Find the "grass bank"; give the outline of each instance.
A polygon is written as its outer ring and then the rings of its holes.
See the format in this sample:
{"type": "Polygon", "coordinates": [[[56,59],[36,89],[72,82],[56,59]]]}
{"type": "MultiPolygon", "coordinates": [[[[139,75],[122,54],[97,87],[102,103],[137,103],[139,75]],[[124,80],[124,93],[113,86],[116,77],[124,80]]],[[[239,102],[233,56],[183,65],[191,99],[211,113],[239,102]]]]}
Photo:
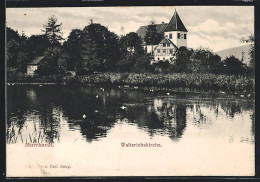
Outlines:
{"type": "Polygon", "coordinates": [[[237,76],[233,75],[219,75],[208,73],[210,74],[193,74],[185,73],[163,74],[141,73],[97,73],[93,74],[80,76],[59,75],[41,76],[38,75],[32,76],[24,74],[14,75],[7,75],[7,79],[8,83],[35,83],[33,82],[42,83],[65,83],[69,85],[74,84],[93,84],[116,85],[145,86],[154,86],[172,88],[179,88],[177,87],[196,89],[210,90],[237,91],[241,91],[254,92],[255,88],[255,79],[250,77],[241,75],[237,76]]]}
{"type": "Polygon", "coordinates": [[[244,91],[244,90],[253,92],[254,90],[255,79],[245,76],[224,75],[208,74],[189,74],[185,73],[165,74],[157,74],[143,73],[139,74],[135,73],[98,73],[100,74],[95,74],[84,76],[79,76],[74,78],[78,83],[85,84],[106,84],[129,85],[144,86],[142,85],[149,86],[156,86],[174,88],[178,87],[200,89],[218,90],[237,91],[244,91]]]}

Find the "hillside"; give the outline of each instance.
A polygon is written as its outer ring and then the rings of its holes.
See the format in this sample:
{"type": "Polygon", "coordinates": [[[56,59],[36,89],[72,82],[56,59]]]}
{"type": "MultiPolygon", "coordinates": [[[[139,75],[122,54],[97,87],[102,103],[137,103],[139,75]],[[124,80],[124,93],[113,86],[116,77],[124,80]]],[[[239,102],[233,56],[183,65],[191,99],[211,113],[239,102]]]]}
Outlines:
{"type": "Polygon", "coordinates": [[[228,57],[232,55],[241,60],[242,58],[242,52],[244,52],[244,61],[242,61],[246,64],[249,64],[250,58],[249,54],[248,53],[250,48],[250,44],[247,44],[247,45],[231,48],[216,52],[216,54],[218,54],[221,58],[223,60],[227,57],[228,57]]]}

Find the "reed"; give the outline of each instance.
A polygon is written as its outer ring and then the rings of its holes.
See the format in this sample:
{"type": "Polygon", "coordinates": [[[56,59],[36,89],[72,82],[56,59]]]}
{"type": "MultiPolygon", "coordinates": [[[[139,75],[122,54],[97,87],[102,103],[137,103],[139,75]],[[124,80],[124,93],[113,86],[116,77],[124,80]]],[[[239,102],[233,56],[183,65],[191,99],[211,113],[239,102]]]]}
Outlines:
{"type": "Polygon", "coordinates": [[[252,77],[245,75],[228,75],[224,74],[202,73],[182,73],[164,74],[160,73],[158,74],[146,72],[144,73],[124,73],[106,72],[104,73],[98,73],[81,76],[55,75],[43,76],[35,75],[33,76],[19,75],[8,77],[7,76],[8,82],[17,82],[21,83],[25,82],[38,83],[57,83],[78,84],[95,84],[126,85],[124,84],[131,85],[153,86],[172,87],[170,88],[177,87],[189,88],[202,89],[219,90],[234,91],[254,91],[255,79],[252,77]]]}
{"type": "MultiPolygon", "coordinates": [[[[6,142],[7,144],[24,143],[24,142],[26,143],[30,142],[31,143],[42,143],[44,139],[44,137],[41,130],[43,129],[37,129],[35,122],[34,120],[33,122],[33,126],[34,124],[33,130],[29,130],[26,126],[22,128],[18,128],[15,123],[15,121],[12,121],[11,120],[10,127],[7,128],[6,137],[6,142]]],[[[12,118],[10,119],[12,120],[12,118]]]]}
{"type": "Polygon", "coordinates": [[[247,76],[239,75],[238,76],[232,75],[222,75],[209,73],[205,74],[178,73],[170,74],[162,74],[140,73],[97,73],[99,74],[94,74],[83,76],[77,77],[78,83],[85,84],[118,84],[125,85],[123,84],[132,85],[152,86],[173,87],[193,88],[200,89],[223,90],[233,91],[237,90],[238,91],[244,91],[242,90],[253,91],[254,89],[254,85],[255,79],[247,76]]]}

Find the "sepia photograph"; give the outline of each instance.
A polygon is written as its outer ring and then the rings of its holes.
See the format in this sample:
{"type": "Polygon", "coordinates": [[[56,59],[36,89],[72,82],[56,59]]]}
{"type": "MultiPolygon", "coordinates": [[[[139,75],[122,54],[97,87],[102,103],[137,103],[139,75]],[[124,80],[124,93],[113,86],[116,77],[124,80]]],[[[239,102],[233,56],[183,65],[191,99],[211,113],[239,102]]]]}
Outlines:
{"type": "Polygon", "coordinates": [[[254,6],[115,6],[113,7],[70,7],[6,8],[6,121],[6,177],[62,177],[135,176],[255,176],[255,57],[254,6]]]}

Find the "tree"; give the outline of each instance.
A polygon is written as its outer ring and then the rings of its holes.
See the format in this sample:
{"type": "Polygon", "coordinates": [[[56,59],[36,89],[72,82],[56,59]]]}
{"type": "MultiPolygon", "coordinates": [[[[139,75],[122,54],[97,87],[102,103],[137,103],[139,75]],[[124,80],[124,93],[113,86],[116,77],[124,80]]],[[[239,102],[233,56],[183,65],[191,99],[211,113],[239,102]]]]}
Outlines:
{"type": "Polygon", "coordinates": [[[152,20],[150,24],[151,25],[148,25],[145,36],[144,40],[146,43],[146,45],[153,45],[158,44],[161,39],[162,39],[162,35],[157,32],[156,27],[156,26],[152,20]]]}
{"type": "Polygon", "coordinates": [[[37,71],[36,69],[36,73],[40,75],[51,75],[63,73],[63,71],[59,66],[58,62],[60,58],[61,54],[61,49],[57,47],[52,48],[50,47],[46,49],[44,53],[44,59],[41,63],[38,69],[37,71]]]}
{"type": "Polygon", "coordinates": [[[148,60],[145,54],[144,50],[142,46],[142,40],[138,35],[138,34],[134,32],[131,32],[126,35],[121,37],[119,41],[121,57],[121,61],[117,64],[119,71],[124,71],[122,72],[129,71],[138,71],[143,68],[144,64],[145,66],[147,61],[148,60]]]}
{"type": "Polygon", "coordinates": [[[188,72],[188,64],[190,64],[191,51],[190,51],[185,47],[180,47],[176,52],[176,58],[175,63],[176,71],[179,72],[188,72]]]}
{"type": "Polygon", "coordinates": [[[50,46],[50,43],[47,38],[46,35],[33,35],[29,37],[27,41],[27,48],[28,54],[31,59],[33,59],[39,56],[42,56],[44,53],[46,49],[46,48],[50,46]]]}
{"type": "Polygon", "coordinates": [[[81,65],[80,63],[77,67],[78,68],[83,70],[78,70],[78,72],[84,73],[98,71],[103,71],[114,70],[115,66],[119,59],[119,52],[120,52],[117,35],[112,32],[111,32],[105,27],[99,24],[93,23],[89,24],[91,25],[86,26],[83,30],[81,38],[80,51],[82,59],[81,65]]]}
{"type": "Polygon", "coordinates": [[[222,71],[223,65],[219,56],[215,54],[211,51],[206,49],[201,49],[196,50],[191,53],[191,61],[188,66],[190,71],[192,72],[199,73],[206,73],[210,72],[217,73],[222,71]]]}
{"type": "Polygon", "coordinates": [[[210,70],[210,72],[215,73],[219,73],[223,72],[223,63],[221,61],[221,57],[219,55],[211,53],[209,56],[208,61],[209,66],[210,70]]]}
{"type": "Polygon", "coordinates": [[[125,56],[125,54],[130,55],[134,55],[138,56],[139,55],[143,55],[144,53],[144,51],[142,47],[142,40],[138,35],[138,34],[134,32],[131,32],[126,35],[127,36],[122,36],[120,39],[120,43],[121,53],[122,51],[125,56]]]}
{"type": "Polygon", "coordinates": [[[6,28],[6,36],[7,42],[11,40],[14,40],[18,42],[20,41],[20,37],[19,33],[11,28],[7,27],[6,28]]]}
{"type": "Polygon", "coordinates": [[[150,56],[147,54],[143,54],[136,58],[136,60],[132,68],[132,71],[135,72],[141,72],[141,73],[146,71],[150,71],[150,56]]]}
{"type": "Polygon", "coordinates": [[[245,64],[244,64],[237,58],[232,55],[233,56],[228,57],[223,61],[224,63],[225,68],[225,72],[228,74],[244,74],[245,72],[245,64]]]}
{"type": "Polygon", "coordinates": [[[18,52],[19,46],[19,42],[16,41],[12,39],[13,40],[8,41],[6,45],[6,56],[7,66],[10,67],[17,68],[18,64],[17,62],[18,52]]]}
{"type": "Polygon", "coordinates": [[[18,71],[25,72],[26,72],[27,68],[27,63],[30,61],[28,56],[27,43],[27,39],[28,39],[23,32],[22,35],[20,37],[19,49],[17,58],[18,66],[18,71]]]}
{"type": "Polygon", "coordinates": [[[80,63],[82,59],[80,51],[80,39],[82,34],[82,30],[77,29],[73,29],[68,37],[68,40],[63,43],[63,45],[64,49],[68,56],[66,59],[67,65],[67,69],[70,70],[75,70],[76,66],[76,65],[80,63]]]}
{"type": "Polygon", "coordinates": [[[241,42],[250,43],[250,46],[249,53],[248,53],[250,57],[250,64],[249,66],[253,74],[255,71],[255,46],[254,42],[255,44],[255,39],[254,35],[250,35],[247,39],[243,38],[242,37],[241,42]]]}
{"type": "Polygon", "coordinates": [[[50,46],[45,49],[44,55],[45,59],[47,62],[46,64],[42,64],[39,68],[39,70],[38,72],[42,74],[55,74],[60,72],[60,68],[58,62],[60,58],[61,49],[61,45],[60,41],[63,40],[62,36],[61,27],[62,23],[57,24],[57,19],[54,15],[50,17],[49,16],[47,24],[43,25],[44,29],[45,30],[41,30],[45,33],[45,35],[50,44],[50,46]]]}
{"type": "Polygon", "coordinates": [[[6,53],[7,57],[6,55],[7,66],[16,69],[16,71],[20,71],[25,72],[26,70],[27,64],[29,60],[28,52],[27,47],[27,39],[28,39],[25,35],[23,31],[21,36],[19,33],[10,28],[7,27],[6,31],[7,35],[7,39],[6,48],[7,48],[6,53]]]}
{"type": "Polygon", "coordinates": [[[57,23],[58,20],[57,19],[53,14],[52,16],[48,18],[48,23],[43,25],[44,29],[42,30],[45,34],[47,37],[47,38],[52,46],[58,46],[60,45],[60,41],[65,39],[62,38],[62,36],[61,27],[62,23],[57,23]]]}
{"type": "Polygon", "coordinates": [[[6,56],[7,66],[10,67],[16,68],[18,67],[18,63],[17,60],[19,48],[20,42],[20,36],[17,31],[15,31],[12,29],[8,27],[6,29],[7,40],[6,38],[6,56]]]}

